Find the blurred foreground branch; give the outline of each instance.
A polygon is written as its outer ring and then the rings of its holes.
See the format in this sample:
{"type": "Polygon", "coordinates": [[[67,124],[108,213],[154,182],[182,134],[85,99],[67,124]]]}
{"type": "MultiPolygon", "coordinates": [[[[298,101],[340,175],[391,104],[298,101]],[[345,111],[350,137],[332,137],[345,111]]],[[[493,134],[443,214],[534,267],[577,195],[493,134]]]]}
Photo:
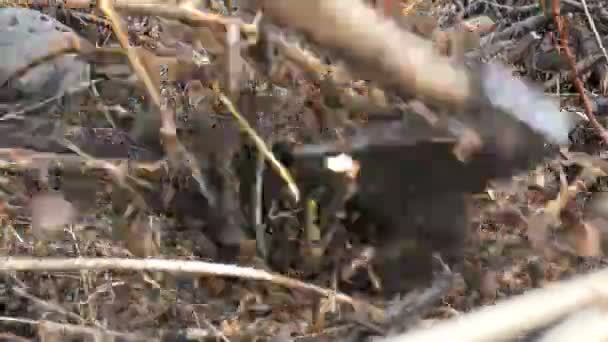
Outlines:
{"type": "Polygon", "coordinates": [[[384,342],[464,341],[468,342],[479,341],[491,341],[513,339],[533,329],[542,327],[555,321],[572,312],[605,300],[606,296],[605,284],[608,280],[608,268],[600,271],[556,284],[544,289],[532,290],[526,294],[510,299],[491,307],[485,307],[469,314],[436,324],[429,328],[398,336],[385,339],[384,342]]]}
{"type": "Polygon", "coordinates": [[[279,22],[306,33],[314,40],[324,46],[333,48],[352,64],[350,65],[365,78],[370,78],[406,97],[419,96],[426,100],[460,108],[475,95],[474,84],[465,69],[453,65],[447,57],[442,56],[433,49],[432,42],[419,37],[414,34],[400,29],[394,21],[384,18],[374,9],[365,5],[361,1],[339,0],[326,1],[318,0],[303,1],[293,0],[278,1],[266,0],[263,4],[265,13],[279,22]]]}

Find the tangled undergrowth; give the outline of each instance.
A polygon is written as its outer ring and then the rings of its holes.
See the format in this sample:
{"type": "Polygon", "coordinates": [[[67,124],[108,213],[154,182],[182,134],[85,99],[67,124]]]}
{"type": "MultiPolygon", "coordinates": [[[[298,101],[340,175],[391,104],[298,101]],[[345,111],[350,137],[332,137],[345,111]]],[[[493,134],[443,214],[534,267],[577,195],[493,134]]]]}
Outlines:
{"type": "Polygon", "coordinates": [[[142,2],[125,0],[68,0],[60,3],[38,0],[25,3],[5,1],[0,9],[0,112],[2,229],[0,339],[20,341],[140,341],[230,340],[315,341],[384,339],[393,341],[598,340],[606,339],[602,288],[607,215],[605,193],[608,165],[605,160],[608,57],[604,48],[608,9],[602,1],[548,0],[394,1],[310,0],[142,2]]]}

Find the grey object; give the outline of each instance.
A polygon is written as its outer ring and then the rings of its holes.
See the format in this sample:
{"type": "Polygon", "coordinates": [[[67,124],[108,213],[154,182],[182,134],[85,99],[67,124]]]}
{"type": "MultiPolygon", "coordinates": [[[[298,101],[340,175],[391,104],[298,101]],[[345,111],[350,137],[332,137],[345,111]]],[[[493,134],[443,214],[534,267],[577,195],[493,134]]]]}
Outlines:
{"type": "MultiPolygon", "coordinates": [[[[5,84],[16,71],[26,66],[34,60],[49,54],[52,42],[60,41],[65,34],[73,31],[55,19],[35,10],[19,8],[2,8],[0,12],[0,47],[2,54],[2,60],[0,64],[0,84],[5,84]]],[[[11,81],[10,88],[20,93],[19,95],[31,99],[42,99],[55,96],[80,83],[88,80],[88,63],[77,59],[75,55],[62,55],[49,62],[34,67],[21,77],[11,81]]]]}
{"type": "Polygon", "coordinates": [[[86,83],[89,79],[89,65],[73,55],[62,55],[30,69],[20,77],[11,80],[16,71],[21,70],[35,60],[48,55],[52,48],[52,43],[60,40],[64,35],[72,30],[55,19],[38,11],[22,8],[1,8],[0,13],[0,93],[0,148],[11,147],[21,147],[49,151],[64,149],[54,142],[59,122],[53,115],[59,111],[58,104],[68,104],[67,99],[62,96],[67,91],[86,83]]]}
{"type": "Polygon", "coordinates": [[[608,97],[605,97],[600,95],[593,98],[592,99],[592,109],[596,114],[598,116],[607,116],[608,114],[608,97]]]}
{"type": "Polygon", "coordinates": [[[562,145],[568,144],[569,134],[576,124],[572,114],[560,111],[559,103],[545,95],[540,89],[512,76],[510,70],[498,64],[485,64],[483,68],[482,87],[491,104],[496,108],[502,110],[523,122],[550,142],[562,145]]]}

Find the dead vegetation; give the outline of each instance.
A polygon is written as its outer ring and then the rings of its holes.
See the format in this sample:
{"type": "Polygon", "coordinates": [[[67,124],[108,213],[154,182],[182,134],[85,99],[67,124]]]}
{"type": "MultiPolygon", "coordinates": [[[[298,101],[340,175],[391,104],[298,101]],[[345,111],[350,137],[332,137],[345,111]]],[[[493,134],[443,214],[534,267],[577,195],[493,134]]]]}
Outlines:
{"type": "Polygon", "coordinates": [[[334,340],[439,341],[600,341],[607,338],[604,256],[608,217],[605,111],[608,106],[607,4],[596,0],[494,0],[446,1],[263,0],[149,1],[124,0],[4,1],[0,10],[0,158],[1,236],[0,339],[12,341],[330,341],[334,340]]]}

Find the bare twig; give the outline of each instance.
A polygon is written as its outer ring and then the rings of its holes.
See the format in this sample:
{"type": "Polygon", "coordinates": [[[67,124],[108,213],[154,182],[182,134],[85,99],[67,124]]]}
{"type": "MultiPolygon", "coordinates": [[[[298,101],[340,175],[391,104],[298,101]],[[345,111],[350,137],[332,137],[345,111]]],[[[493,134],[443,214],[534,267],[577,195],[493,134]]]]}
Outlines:
{"type": "Polygon", "coordinates": [[[508,28],[499,32],[490,34],[483,38],[482,37],[481,46],[485,46],[486,44],[506,39],[510,39],[517,35],[522,35],[527,33],[541,26],[547,22],[547,18],[543,15],[536,15],[538,16],[533,16],[519,22],[515,23],[508,28]]]}
{"type": "MultiPolygon", "coordinates": [[[[141,195],[127,180],[131,180],[136,184],[145,188],[150,188],[150,184],[145,181],[127,173],[125,169],[118,166],[107,160],[96,159],[81,151],[74,145],[66,141],[66,146],[74,151],[75,154],[44,153],[23,149],[10,148],[0,149],[0,169],[34,169],[40,167],[40,165],[48,165],[52,162],[64,169],[77,170],[101,170],[105,172],[109,175],[116,185],[126,190],[133,196],[134,202],[141,208],[145,207],[145,202],[141,195]]],[[[132,167],[139,167],[135,162],[132,167]]]]}
{"type": "Polygon", "coordinates": [[[383,311],[368,304],[362,303],[345,294],[340,293],[298,280],[249,267],[242,267],[234,265],[204,262],[200,261],[156,259],[155,258],[141,259],[105,258],[40,258],[18,257],[0,257],[0,271],[71,271],[94,270],[126,270],[176,273],[198,275],[202,274],[267,281],[290,288],[305,290],[324,296],[334,295],[337,300],[343,303],[354,305],[362,305],[378,318],[383,317],[383,311]]]}
{"type": "Polygon", "coordinates": [[[143,83],[148,94],[154,105],[160,110],[161,120],[160,136],[164,147],[171,161],[177,160],[180,147],[176,132],[175,115],[167,106],[163,106],[161,102],[161,95],[148,71],[146,70],[145,66],[138,53],[129,43],[128,36],[122,24],[122,20],[116,12],[110,0],[100,0],[98,4],[99,9],[106,15],[112,24],[112,28],[122,48],[126,50],[129,61],[138,77],[143,83]]]}
{"type": "Polygon", "coordinates": [[[581,0],[584,10],[586,16],[590,27],[593,33],[597,43],[601,50],[603,55],[606,59],[606,62],[608,62],[608,54],[603,44],[602,38],[600,36],[598,32],[594,21],[592,17],[591,16],[589,9],[587,5],[586,0],[581,0]]]}
{"type": "Polygon", "coordinates": [[[553,17],[560,36],[560,46],[565,54],[568,63],[571,70],[572,80],[582,100],[586,115],[588,116],[589,120],[604,142],[608,144],[608,133],[595,116],[591,102],[586,94],[583,82],[581,80],[578,75],[575,58],[568,43],[569,39],[568,34],[568,30],[560,13],[560,0],[552,0],[553,17]]]}
{"type": "Polygon", "coordinates": [[[127,50],[127,55],[132,66],[139,79],[144,83],[145,88],[153,103],[159,109],[161,121],[160,135],[163,146],[167,154],[172,167],[178,170],[179,166],[180,156],[184,156],[186,161],[186,165],[191,171],[199,186],[200,191],[213,206],[216,200],[208,190],[208,187],[202,176],[200,169],[193,161],[195,160],[191,154],[186,150],[177,137],[177,129],[175,121],[175,112],[170,108],[168,104],[162,102],[161,97],[160,89],[158,89],[135,48],[131,47],[128,40],[128,36],[123,27],[121,19],[114,9],[112,2],[109,0],[100,0],[98,6],[102,12],[106,15],[112,24],[112,27],[120,43],[121,47],[127,50]]]}
{"type": "MultiPolygon", "coordinates": [[[[59,313],[77,321],[81,323],[86,323],[85,319],[76,314],[72,312],[68,311],[62,307],[56,304],[45,301],[35,296],[30,294],[23,289],[18,287],[13,287],[12,289],[14,293],[31,301],[35,305],[41,307],[42,309],[59,313]]],[[[96,322],[96,326],[99,328],[103,328],[100,324],[96,322]]]]}
{"type": "Polygon", "coordinates": [[[284,54],[288,60],[294,63],[306,71],[305,75],[315,82],[326,81],[339,93],[343,105],[354,111],[378,111],[381,109],[388,110],[386,104],[376,100],[379,95],[383,98],[385,94],[378,94],[382,91],[376,88],[377,97],[372,96],[369,92],[367,96],[357,94],[348,87],[342,87],[339,85],[351,80],[346,78],[346,72],[338,67],[325,64],[318,58],[309,51],[305,50],[294,44],[287,42],[282,36],[274,41],[284,54]]]}
{"type": "MultiPolygon", "coordinates": [[[[138,1],[130,0],[112,0],[112,7],[124,13],[146,16],[157,16],[168,19],[177,20],[194,27],[199,27],[203,26],[215,28],[222,28],[230,21],[238,21],[242,33],[248,36],[257,34],[255,25],[242,22],[238,19],[233,18],[218,14],[204,12],[197,9],[192,4],[185,1],[179,5],[165,1],[149,0],[138,1]]],[[[95,4],[95,0],[66,0],[61,3],[62,7],[72,9],[89,9],[95,4]]],[[[31,5],[45,7],[53,5],[55,1],[51,0],[19,0],[19,3],[27,3],[31,5]]],[[[84,16],[86,13],[75,12],[77,16],[84,16]]],[[[95,18],[96,21],[107,22],[102,18],[95,18]]],[[[112,23],[110,19],[109,23],[112,23]]]]}
{"type": "Polygon", "coordinates": [[[195,27],[207,26],[214,28],[222,28],[233,23],[237,23],[241,33],[248,35],[255,34],[257,31],[255,25],[245,23],[236,18],[228,18],[224,16],[216,14],[203,12],[189,6],[176,6],[168,4],[150,3],[131,3],[127,1],[123,2],[117,2],[116,8],[123,12],[141,15],[157,16],[169,19],[178,20],[185,24],[195,27]]]}
{"type": "Polygon", "coordinates": [[[168,152],[175,150],[176,130],[174,119],[171,113],[162,110],[160,91],[156,87],[152,78],[146,69],[141,59],[136,50],[130,45],[127,34],[122,24],[122,20],[115,11],[112,2],[108,0],[100,0],[98,6],[101,11],[106,15],[112,24],[112,28],[122,48],[127,51],[127,56],[133,68],[139,79],[143,82],[148,95],[156,107],[161,109],[161,117],[162,121],[161,130],[161,137],[168,152]],[[167,141],[169,136],[171,141],[167,141]]]}
{"type": "Polygon", "coordinates": [[[100,0],[98,6],[101,11],[107,16],[112,26],[112,28],[122,48],[124,48],[127,52],[127,56],[136,74],[144,84],[149,96],[155,105],[160,108],[161,106],[161,100],[160,93],[146,69],[136,50],[132,48],[129,42],[127,34],[122,24],[122,20],[115,11],[112,2],[108,0],[100,0]]]}
{"type": "Polygon", "coordinates": [[[225,105],[238,122],[241,127],[253,141],[257,148],[261,153],[270,163],[270,164],[283,179],[287,184],[295,200],[299,202],[300,196],[300,192],[295,182],[288,169],[282,165],[266,145],[262,138],[261,138],[249,124],[245,118],[236,110],[236,108],[230,99],[220,92],[219,97],[220,101],[225,105]]]}

